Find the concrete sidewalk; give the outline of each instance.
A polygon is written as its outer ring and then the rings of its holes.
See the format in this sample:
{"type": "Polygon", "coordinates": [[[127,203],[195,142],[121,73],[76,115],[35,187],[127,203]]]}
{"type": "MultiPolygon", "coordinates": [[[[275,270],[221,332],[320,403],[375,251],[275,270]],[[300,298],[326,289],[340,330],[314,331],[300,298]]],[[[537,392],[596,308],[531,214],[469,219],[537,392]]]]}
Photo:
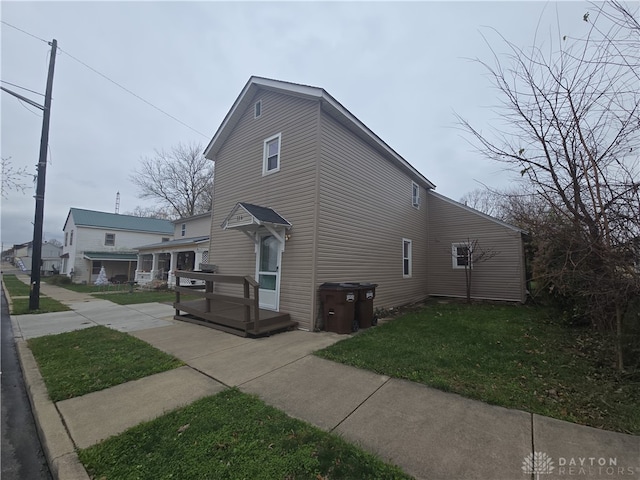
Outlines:
{"type": "MultiPolygon", "coordinates": [[[[241,338],[205,327],[174,321],[171,306],[156,304],[120,306],[104,300],[70,302],[73,313],[14,316],[14,326],[24,371],[49,460],[57,477],[63,479],[88,478],[77,460],[74,448],[85,448],[141,422],[231,386],[235,386],[296,417],[338,434],[389,461],[419,479],[516,479],[531,480],[537,472],[545,479],[640,479],[640,437],[609,432],[486,404],[412,383],[339,364],[315,357],[312,352],[347,337],[330,333],[287,332],[260,339],[241,338]],[[184,361],[188,366],[54,404],[49,401],[25,338],[92,326],[96,323],[127,332],[184,361]],[[532,471],[524,462],[533,452],[551,459],[553,469],[532,471]]],[[[57,298],[53,289],[47,295],[57,298]]]]}

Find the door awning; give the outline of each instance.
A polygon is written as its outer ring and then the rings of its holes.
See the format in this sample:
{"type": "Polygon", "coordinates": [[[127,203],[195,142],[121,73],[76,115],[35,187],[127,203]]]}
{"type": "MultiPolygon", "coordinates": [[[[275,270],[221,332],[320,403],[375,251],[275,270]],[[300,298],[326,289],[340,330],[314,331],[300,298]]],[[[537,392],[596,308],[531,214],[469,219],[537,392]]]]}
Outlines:
{"type": "Polygon", "coordinates": [[[283,227],[287,229],[292,227],[291,223],[289,222],[274,210],[272,208],[259,206],[243,202],[238,202],[233,208],[221,226],[224,230],[232,229],[250,230],[260,226],[283,227]]]}
{"type": "Polygon", "coordinates": [[[259,228],[263,227],[278,239],[284,246],[284,231],[292,228],[292,224],[274,210],[272,208],[259,206],[243,202],[238,202],[233,208],[220,227],[224,230],[235,229],[243,232],[253,239],[254,243],[258,241],[257,234],[259,228]]]}

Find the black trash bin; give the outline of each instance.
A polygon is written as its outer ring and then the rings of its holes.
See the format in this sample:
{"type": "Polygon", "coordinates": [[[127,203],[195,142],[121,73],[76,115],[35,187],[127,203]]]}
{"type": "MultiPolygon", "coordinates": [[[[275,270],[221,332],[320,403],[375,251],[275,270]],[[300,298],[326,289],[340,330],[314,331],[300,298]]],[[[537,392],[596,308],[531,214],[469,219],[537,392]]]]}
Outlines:
{"type": "Polygon", "coordinates": [[[372,327],[371,326],[373,325],[374,311],[373,301],[375,297],[375,290],[378,285],[371,283],[358,283],[358,299],[355,308],[355,319],[361,329],[372,327]]]}
{"type": "Polygon", "coordinates": [[[358,296],[358,286],[348,283],[324,283],[319,288],[322,305],[324,328],[327,331],[342,334],[352,333],[355,322],[355,306],[358,296]]]}

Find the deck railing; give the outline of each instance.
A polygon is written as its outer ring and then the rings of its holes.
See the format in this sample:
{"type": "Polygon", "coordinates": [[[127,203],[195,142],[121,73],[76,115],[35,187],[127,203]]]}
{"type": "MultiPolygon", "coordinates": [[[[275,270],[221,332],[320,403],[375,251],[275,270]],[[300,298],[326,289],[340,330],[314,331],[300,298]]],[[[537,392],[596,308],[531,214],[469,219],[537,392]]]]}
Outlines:
{"type": "Polygon", "coordinates": [[[233,276],[191,271],[175,271],[176,283],[175,287],[176,299],[174,305],[176,318],[180,316],[180,312],[184,311],[208,321],[232,328],[250,332],[256,329],[260,321],[259,294],[259,285],[251,276],[233,276]],[[229,284],[242,286],[243,296],[214,293],[214,285],[229,284]],[[199,297],[201,301],[196,303],[191,300],[186,302],[181,301],[181,294],[199,297]],[[204,284],[191,285],[191,280],[202,280],[204,284]],[[181,284],[181,278],[190,281],[187,285],[181,284]],[[243,311],[240,315],[238,307],[243,311]]]}

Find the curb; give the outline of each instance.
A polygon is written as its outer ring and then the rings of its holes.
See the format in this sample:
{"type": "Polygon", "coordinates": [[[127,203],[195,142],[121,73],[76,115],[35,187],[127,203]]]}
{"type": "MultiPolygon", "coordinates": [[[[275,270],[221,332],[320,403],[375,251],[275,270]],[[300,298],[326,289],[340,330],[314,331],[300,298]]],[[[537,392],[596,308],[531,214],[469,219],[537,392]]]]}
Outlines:
{"type": "Polygon", "coordinates": [[[25,340],[19,339],[15,342],[28,396],[30,401],[37,429],[49,467],[54,478],[58,480],[91,480],[84,467],[80,462],[73,443],[64,425],[55,405],[50,399],[35,359],[25,340]]]}

